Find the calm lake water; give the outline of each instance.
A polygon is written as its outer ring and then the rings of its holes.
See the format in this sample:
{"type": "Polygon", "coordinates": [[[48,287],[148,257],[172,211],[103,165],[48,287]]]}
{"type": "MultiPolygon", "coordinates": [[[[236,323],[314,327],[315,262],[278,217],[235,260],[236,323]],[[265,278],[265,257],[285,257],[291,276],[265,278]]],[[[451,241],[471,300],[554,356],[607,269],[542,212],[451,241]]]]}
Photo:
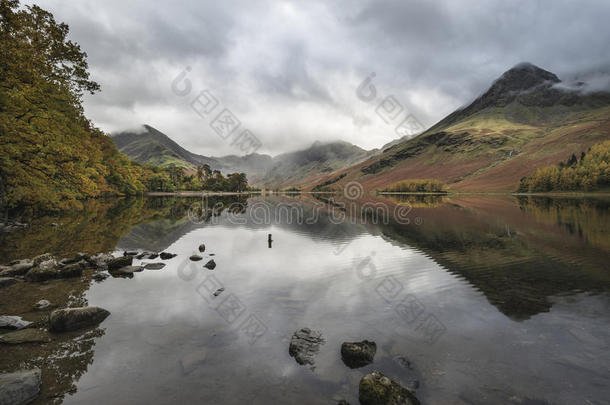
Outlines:
{"type": "Polygon", "coordinates": [[[364,202],[299,195],[232,199],[162,198],[89,202],[84,212],[32,219],[30,228],[0,235],[2,263],[51,251],[60,258],[80,252],[165,251],[179,254],[161,270],[146,270],[130,278],[109,278],[101,282],[91,281],[91,271],[81,279],[52,281],[44,284],[22,283],[0,290],[0,313],[37,321],[46,314],[31,310],[37,300],[47,299],[61,306],[95,305],[112,313],[98,328],[55,336],[51,343],[40,345],[0,346],[0,372],[38,365],[43,371],[42,393],[36,403],[85,403],[334,404],[342,398],[357,405],[358,382],[366,374],[376,369],[406,386],[418,387],[415,395],[426,404],[608,404],[610,389],[610,200],[497,197],[376,197],[364,202]],[[321,331],[325,340],[311,366],[299,366],[287,351],[292,333],[303,327],[321,331]],[[340,359],[342,341],[375,340],[378,350],[372,365],[350,370],[340,359]],[[204,261],[191,262],[188,258],[205,242],[204,261]],[[213,257],[218,267],[207,271],[202,265],[213,257]],[[212,293],[222,286],[225,290],[215,298],[212,293]]]}

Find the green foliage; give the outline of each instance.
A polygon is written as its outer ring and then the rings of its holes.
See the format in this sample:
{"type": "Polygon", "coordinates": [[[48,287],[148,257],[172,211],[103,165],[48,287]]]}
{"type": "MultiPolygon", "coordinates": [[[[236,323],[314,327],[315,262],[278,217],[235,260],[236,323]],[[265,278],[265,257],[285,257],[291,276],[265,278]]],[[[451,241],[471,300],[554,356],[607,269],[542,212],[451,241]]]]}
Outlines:
{"type": "Polygon", "coordinates": [[[446,188],[445,184],[437,180],[433,179],[411,179],[409,180],[404,180],[393,184],[381,191],[386,192],[438,192],[446,192],[446,188]]]}
{"type": "Polygon", "coordinates": [[[144,171],[139,165],[133,165],[128,158],[120,154],[109,138],[91,124],[84,115],[81,101],[82,93],[99,91],[99,85],[88,78],[86,55],[77,44],[67,40],[68,25],[54,21],[52,14],[34,5],[20,9],[17,0],[0,0],[0,122],[0,206],[11,208],[22,206],[35,206],[42,210],[81,207],[81,199],[107,194],[132,194],[144,191],[145,187],[141,181],[144,171]]]}
{"type": "Polygon", "coordinates": [[[562,191],[591,191],[606,187],[610,185],[610,141],[606,141],[592,147],[588,153],[582,153],[579,160],[574,153],[566,163],[562,162],[557,166],[549,166],[537,169],[531,176],[522,178],[518,188],[518,192],[539,192],[562,191]]]}

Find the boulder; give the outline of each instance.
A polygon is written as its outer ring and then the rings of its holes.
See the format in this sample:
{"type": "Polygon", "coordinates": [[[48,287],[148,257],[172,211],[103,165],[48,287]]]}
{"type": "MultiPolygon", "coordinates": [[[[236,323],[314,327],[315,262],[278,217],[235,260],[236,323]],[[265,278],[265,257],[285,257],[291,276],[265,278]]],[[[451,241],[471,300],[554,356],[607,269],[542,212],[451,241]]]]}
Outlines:
{"type": "Polygon", "coordinates": [[[199,252],[203,253],[205,250],[205,244],[200,244],[198,248],[199,252]]]}
{"type": "Polygon", "coordinates": [[[374,357],[376,353],[376,343],[371,341],[365,340],[361,342],[344,342],[341,347],[341,354],[343,362],[350,368],[357,368],[365,366],[373,362],[374,357]]]}
{"type": "Polygon", "coordinates": [[[110,314],[110,312],[104,309],[97,307],[81,307],[77,308],[69,308],[56,310],[52,312],[49,318],[49,330],[55,333],[71,331],[97,325],[107,318],[110,314]]]}
{"type": "Polygon", "coordinates": [[[51,341],[48,333],[39,329],[24,329],[12,332],[0,336],[0,344],[14,344],[37,343],[47,343],[51,341]]]}
{"type": "Polygon", "coordinates": [[[10,286],[17,283],[18,280],[14,278],[10,277],[0,277],[0,289],[10,286]]]}
{"type": "Polygon", "coordinates": [[[201,256],[197,255],[193,255],[188,258],[192,261],[199,261],[203,259],[201,256]]]}
{"type": "Polygon", "coordinates": [[[92,256],[87,259],[88,263],[93,266],[99,268],[106,268],[107,266],[107,262],[115,258],[111,254],[105,253],[99,253],[97,254],[92,256]]]}
{"type": "Polygon", "coordinates": [[[79,262],[75,263],[69,264],[59,269],[58,273],[58,277],[61,278],[67,278],[78,277],[82,276],[83,270],[83,266],[82,262],[79,262]]]}
{"type": "Polygon", "coordinates": [[[44,261],[40,262],[28,272],[25,276],[25,280],[34,282],[41,281],[45,281],[50,279],[59,278],[59,273],[57,263],[54,259],[44,261]]]}
{"type": "Polygon", "coordinates": [[[144,268],[148,270],[159,270],[165,267],[165,264],[163,263],[149,263],[145,265],[144,268]]]}
{"type": "Polygon", "coordinates": [[[12,405],[26,404],[31,402],[38,396],[40,391],[41,375],[40,369],[36,368],[29,370],[21,370],[16,372],[4,374],[0,374],[0,404],[5,405],[11,404],[12,405]]]}
{"type": "Polygon", "coordinates": [[[109,270],[117,270],[123,267],[132,265],[133,260],[133,256],[122,256],[124,257],[113,258],[107,261],[106,263],[108,267],[109,270]]]}
{"type": "Polygon", "coordinates": [[[34,266],[38,266],[40,263],[54,259],[54,257],[49,253],[44,253],[44,254],[37,256],[32,260],[34,266]]]}
{"type": "Polygon", "coordinates": [[[161,254],[160,252],[160,258],[163,260],[168,260],[173,258],[178,255],[175,254],[166,252],[162,252],[161,254]]]}
{"type": "Polygon", "coordinates": [[[216,264],[214,260],[210,260],[203,266],[206,268],[212,270],[216,267],[216,264]]]}
{"type": "Polygon", "coordinates": [[[375,371],[366,375],[360,380],[359,387],[359,400],[361,405],[419,405],[420,403],[412,391],[391,380],[379,371],[375,371]]]}
{"type": "Polygon", "coordinates": [[[0,316],[0,329],[4,329],[17,330],[22,329],[33,323],[28,321],[23,320],[20,316],[0,316]]]}
{"type": "Polygon", "coordinates": [[[321,332],[312,330],[308,328],[303,328],[296,331],[292,336],[289,348],[289,353],[291,357],[294,357],[296,362],[301,365],[309,364],[314,365],[314,357],[318,352],[320,347],[324,342],[321,332]]]}

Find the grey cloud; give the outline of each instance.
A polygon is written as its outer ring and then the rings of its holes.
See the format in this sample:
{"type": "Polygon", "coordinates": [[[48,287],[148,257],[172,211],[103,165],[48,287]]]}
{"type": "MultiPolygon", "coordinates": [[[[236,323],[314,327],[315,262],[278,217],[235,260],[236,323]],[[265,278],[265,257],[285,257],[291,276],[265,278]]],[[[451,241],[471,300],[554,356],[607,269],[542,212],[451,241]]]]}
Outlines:
{"type": "Polygon", "coordinates": [[[374,105],[366,105],[355,96],[356,87],[370,72],[377,72],[375,83],[381,95],[393,95],[423,123],[431,125],[486,90],[493,80],[518,62],[529,61],[555,73],[568,83],[589,79],[589,89],[606,88],[610,64],[609,26],[610,3],[604,0],[512,1],[390,0],[286,1],[282,2],[233,0],[218,2],[194,0],[153,4],[147,1],[85,0],[74,2],[50,0],[41,5],[71,26],[71,36],[88,54],[93,78],[101,83],[103,92],[85,99],[86,114],[106,132],[150,123],[196,153],[216,155],[238,152],[210,130],[208,124],[190,110],[188,103],[171,93],[170,82],[186,66],[193,66],[191,78],[196,92],[208,88],[264,143],[261,152],[276,154],[319,141],[342,139],[371,150],[399,137],[375,115],[374,105]]]}

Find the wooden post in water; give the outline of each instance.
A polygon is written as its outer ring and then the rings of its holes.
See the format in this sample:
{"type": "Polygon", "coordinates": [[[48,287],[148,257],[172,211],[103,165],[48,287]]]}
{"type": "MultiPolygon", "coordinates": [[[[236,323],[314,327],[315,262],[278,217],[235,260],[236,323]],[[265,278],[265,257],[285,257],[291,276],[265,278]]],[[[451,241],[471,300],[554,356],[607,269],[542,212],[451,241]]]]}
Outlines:
{"type": "Polygon", "coordinates": [[[268,248],[272,248],[272,242],[273,242],[272,238],[272,234],[268,234],[268,248]]]}

